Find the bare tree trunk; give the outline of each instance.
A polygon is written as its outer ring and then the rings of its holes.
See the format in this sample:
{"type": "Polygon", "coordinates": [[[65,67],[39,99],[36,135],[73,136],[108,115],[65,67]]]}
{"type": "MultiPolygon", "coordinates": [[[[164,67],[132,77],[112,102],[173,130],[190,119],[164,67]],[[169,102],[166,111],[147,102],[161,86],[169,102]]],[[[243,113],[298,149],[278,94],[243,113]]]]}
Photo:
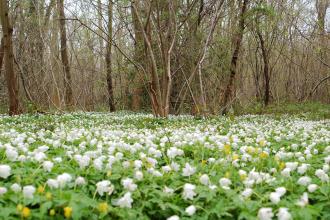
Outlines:
{"type": "MultiPolygon", "coordinates": [[[[145,57],[146,59],[144,52],[144,43],[142,31],[140,28],[137,18],[136,14],[132,12],[132,20],[135,38],[134,51],[134,60],[135,60],[146,68],[146,66],[144,63],[145,57]]],[[[143,89],[143,76],[141,72],[140,68],[136,68],[137,72],[134,76],[134,77],[133,81],[134,85],[132,97],[132,109],[133,111],[137,111],[141,109],[141,105],[143,89]]],[[[136,0],[131,3],[134,4],[138,9],[140,6],[140,0],[136,0]]]]}
{"type": "Polygon", "coordinates": [[[239,17],[239,28],[237,33],[235,36],[235,47],[232,58],[230,68],[230,76],[228,84],[224,93],[223,104],[222,102],[223,107],[222,114],[226,114],[228,111],[230,102],[232,97],[231,97],[233,92],[234,82],[236,74],[237,65],[239,53],[241,46],[242,41],[245,27],[245,13],[247,9],[248,0],[244,0],[242,5],[241,10],[239,17]]]}
{"type": "Polygon", "coordinates": [[[147,52],[149,56],[151,64],[151,79],[150,90],[152,103],[154,112],[156,116],[160,116],[163,117],[164,115],[162,104],[163,104],[162,99],[161,90],[158,73],[156,61],[155,54],[154,54],[150,40],[150,36],[148,36],[146,32],[143,28],[144,26],[140,17],[137,9],[135,5],[133,3],[132,5],[133,13],[135,13],[141,30],[143,34],[144,40],[147,46],[147,52]]]}
{"type": "Polygon", "coordinates": [[[72,108],[73,106],[73,97],[72,86],[72,82],[69,63],[67,48],[66,29],[66,23],[64,11],[64,0],[58,0],[58,6],[60,21],[60,28],[61,48],[61,55],[64,74],[64,78],[65,98],[65,103],[67,107],[72,108]]]}
{"type": "Polygon", "coordinates": [[[111,55],[112,47],[111,41],[112,43],[112,33],[113,27],[112,29],[113,15],[113,5],[112,0],[109,0],[108,7],[108,32],[107,49],[105,61],[106,61],[107,75],[107,86],[109,98],[109,106],[110,112],[114,112],[115,110],[114,96],[113,91],[112,72],[112,59],[111,55]]]}
{"type": "Polygon", "coordinates": [[[12,40],[12,32],[13,30],[10,23],[8,6],[7,4],[7,0],[0,0],[0,14],[2,26],[4,37],[4,54],[5,72],[5,76],[7,84],[9,99],[9,114],[11,115],[15,115],[20,113],[19,105],[18,90],[17,78],[16,74],[14,70],[14,60],[12,40]]]}
{"type": "Polygon", "coordinates": [[[264,104],[266,107],[269,103],[270,97],[270,86],[269,67],[269,58],[268,53],[266,48],[264,39],[262,35],[259,30],[257,30],[257,34],[259,39],[262,53],[263,61],[264,67],[263,65],[264,83],[265,81],[264,95],[263,100],[264,98],[264,104]]]}
{"type": "Polygon", "coordinates": [[[3,64],[4,52],[4,38],[1,38],[0,49],[0,74],[1,76],[2,62],[3,64]]]}

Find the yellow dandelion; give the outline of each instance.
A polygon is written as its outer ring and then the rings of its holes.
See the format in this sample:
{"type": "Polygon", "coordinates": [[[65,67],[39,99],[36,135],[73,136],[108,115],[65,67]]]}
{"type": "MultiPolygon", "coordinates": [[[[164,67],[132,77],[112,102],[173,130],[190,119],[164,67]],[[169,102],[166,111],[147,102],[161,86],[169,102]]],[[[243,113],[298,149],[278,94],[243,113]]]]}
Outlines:
{"type": "Polygon", "coordinates": [[[49,212],[50,217],[51,216],[54,216],[56,213],[54,209],[51,209],[49,212]]]}
{"type": "Polygon", "coordinates": [[[40,194],[44,193],[45,188],[43,186],[39,186],[37,189],[37,192],[40,194]]]}
{"type": "Polygon", "coordinates": [[[231,152],[231,146],[227,144],[225,145],[224,146],[224,151],[226,155],[229,155],[231,152]]]}
{"type": "Polygon", "coordinates": [[[268,153],[263,151],[263,153],[262,151],[259,155],[260,158],[264,159],[268,157],[268,153]]]}
{"type": "Polygon", "coordinates": [[[98,206],[98,211],[102,213],[107,213],[108,211],[108,204],[105,202],[101,203],[99,203],[98,206]]]}
{"type": "Polygon", "coordinates": [[[28,218],[29,217],[31,212],[29,208],[28,207],[24,207],[21,212],[23,218],[28,218]]]}
{"type": "Polygon", "coordinates": [[[284,162],[281,162],[279,165],[280,170],[284,169],[286,165],[285,164],[284,162]]]}
{"type": "Polygon", "coordinates": [[[64,208],[64,214],[65,218],[70,218],[72,215],[72,208],[67,206],[67,207],[64,208]]]}
{"type": "Polygon", "coordinates": [[[237,154],[233,154],[232,159],[235,160],[239,159],[239,155],[237,154]]]}

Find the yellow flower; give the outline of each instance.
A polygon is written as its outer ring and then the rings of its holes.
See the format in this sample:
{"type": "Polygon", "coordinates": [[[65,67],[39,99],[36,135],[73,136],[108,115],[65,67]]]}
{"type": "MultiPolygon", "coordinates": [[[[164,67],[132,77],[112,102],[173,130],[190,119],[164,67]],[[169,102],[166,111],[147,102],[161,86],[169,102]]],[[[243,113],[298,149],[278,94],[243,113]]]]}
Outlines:
{"type": "Polygon", "coordinates": [[[98,207],[99,212],[103,213],[107,213],[108,209],[108,204],[105,202],[101,203],[100,204],[99,202],[98,207]]]}
{"type": "Polygon", "coordinates": [[[227,144],[224,145],[224,150],[225,154],[229,155],[231,152],[231,146],[227,144]]]}
{"type": "Polygon", "coordinates": [[[280,170],[284,169],[286,165],[285,164],[284,162],[281,162],[279,165],[280,170]]]}
{"type": "Polygon", "coordinates": [[[233,154],[232,159],[234,160],[232,161],[239,159],[239,155],[237,154],[233,154]]]}
{"type": "Polygon", "coordinates": [[[226,179],[227,178],[230,178],[231,175],[229,171],[228,170],[225,174],[226,179]]]}
{"type": "Polygon", "coordinates": [[[253,154],[255,152],[255,148],[250,146],[247,148],[247,152],[250,154],[253,154]]]}
{"type": "Polygon", "coordinates": [[[205,165],[207,162],[207,160],[203,160],[201,161],[202,165],[205,165]]]}
{"type": "Polygon", "coordinates": [[[259,143],[260,146],[264,147],[266,145],[266,141],[264,140],[260,140],[259,143]]]}
{"type": "Polygon", "coordinates": [[[45,188],[43,186],[39,186],[37,190],[37,192],[41,194],[44,193],[45,188]]]}
{"type": "Polygon", "coordinates": [[[70,218],[72,214],[72,208],[67,206],[67,207],[64,208],[64,214],[65,218],[70,218]]]}
{"type": "Polygon", "coordinates": [[[47,200],[51,200],[52,198],[52,194],[49,192],[47,192],[45,197],[46,197],[47,200]]]}
{"type": "Polygon", "coordinates": [[[22,217],[27,218],[29,217],[31,212],[29,208],[28,207],[24,207],[21,212],[22,216],[22,217]]]}
{"type": "Polygon", "coordinates": [[[17,211],[20,211],[18,212],[22,211],[23,207],[23,205],[22,204],[18,204],[17,207],[17,211]]]}
{"type": "Polygon", "coordinates": [[[50,217],[51,216],[54,216],[56,213],[54,209],[51,209],[49,212],[50,217]]]}
{"type": "Polygon", "coordinates": [[[109,170],[107,173],[107,175],[109,178],[112,174],[113,173],[109,170]]]}
{"type": "Polygon", "coordinates": [[[264,159],[268,157],[268,153],[267,153],[263,151],[263,153],[262,151],[259,155],[260,158],[264,159]]]}
{"type": "Polygon", "coordinates": [[[245,174],[240,174],[240,178],[242,182],[243,181],[246,179],[247,175],[245,174]]]}

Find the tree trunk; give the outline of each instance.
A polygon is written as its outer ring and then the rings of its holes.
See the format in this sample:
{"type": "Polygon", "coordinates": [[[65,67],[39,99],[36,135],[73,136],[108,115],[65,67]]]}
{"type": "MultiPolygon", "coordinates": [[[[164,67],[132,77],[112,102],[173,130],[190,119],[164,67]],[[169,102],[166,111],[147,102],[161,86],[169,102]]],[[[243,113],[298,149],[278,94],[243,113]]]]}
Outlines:
{"type": "MultiPolygon", "coordinates": [[[[132,12],[132,20],[134,33],[135,37],[134,52],[134,60],[138,62],[139,64],[143,65],[144,69],[146,67],[144,60],[146,59],[144,52],[144,43],[142,31],[140,28],[137,18],[136,14],[132,12]]],[[[143,74],[140,69],[141,68],[136,68],[137,72],[134,76],[134,77],[133,81],[134,85],[132,97],[132,110],[135,111],[141,110],[141,106],[143,90],[143,74]]],[[[137,0],[132,2],[132,4],[135,4],[135,7],[139,8],[140,4],[140,0],[137,0]]]]}
{"type": "Polygon", "coordinates": [[[268,53],[266,48],[264,39],[262,35],[258,29],[257,34],[259,39],[262,52],[263,62],[264,65],[263,70],[265,86],[264,91],[264,98],[263,96],[264,101],[264,105],[267,106],[269,104],[270,96],[270,86],[269,67],[269,60],[268,53]]]}
{"type": "Polygon", "coordinates": [[[235,41],[235,48],[232,56],[230,68],[230,77],[226,89],[224,93],[223,103],[222,114],[226,114],[228,111],[231,100],[232,96],[231,98],[234,88],[234,82],[236,74],[237,65],[239,53],[241,46],[242,41],[245,27],[245,13],[247,9],[248,0],[244,0],[242,5],[241,10],[239,17],[239,23],[238,32],[236,33],[234,43],[235,41]]]}
{"type": "Polygon", "coordinates": [[[4,38],[1,38],[0,49],[0,75],[1,77],[1,72],[2,66],[4,55],[4,38]]]}
{"type": "Polygon", "coordinates": [[[109,105],[110,112],[114,112],[115,110],[114,96],[113,91],[112,72],[112,59],[111,55],[112,47],[111,41],[112,43],[112,33],[113,27],[112,29],[113,15],[113,5],[112,0],[109,0],[108,7],[108,33],[107,48],[105,60],[106,64],[107,74],[107,86],[109,98],[108,97],[109,105]]]}
{"type": "Polygon", "coordinates": [[[0,14],[2,26],[4,37],[4,54],[5,72],[5,76],[7,84],[9,99],[9,114],[11,115],[15,115],[20,113],[19,106],[18,89],[17,78],[16,74],[14,70],[14,60],[12,40],[12,34],[13,30],[10,23],[8,6],[6,0],[0,0],[0,14]]]}
{"type": "Polygon", "coordinates": [[[63,68],[64,74],[64,78],[65,98],[65,103],[68,108],[72,108],[73,106],[73,97],[72,86],[72,82],[69,63],[67,48],[66,29],[66,23],[64,11],[64,0],[58,0],[58,6],[60,21],[59,19],[60,27],[60,28],[61,49],[60,49],[63,68]]]}

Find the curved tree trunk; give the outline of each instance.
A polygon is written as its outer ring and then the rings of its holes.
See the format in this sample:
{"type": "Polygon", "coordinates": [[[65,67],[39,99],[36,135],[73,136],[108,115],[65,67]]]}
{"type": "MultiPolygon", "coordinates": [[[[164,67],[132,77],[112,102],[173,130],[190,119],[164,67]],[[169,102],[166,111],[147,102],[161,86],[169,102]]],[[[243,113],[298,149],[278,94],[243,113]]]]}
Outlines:
{"type": "Polygon", "coordinates": [[[234,83],[236,75],[239,52],[241,47],[245,26],[245,13],[247,9],[248,0],[244,0],[242,5],[241,10],[239,17],[239,28],[237,33],[235,36],[235,48],[232,57],[230,68],[230,77],[226,89],[224,93],[222,105],[223,106],[222,110],[222,114],[226,114],[228,111],[232,96],[232,95],[234,88],[234,83]]]}

